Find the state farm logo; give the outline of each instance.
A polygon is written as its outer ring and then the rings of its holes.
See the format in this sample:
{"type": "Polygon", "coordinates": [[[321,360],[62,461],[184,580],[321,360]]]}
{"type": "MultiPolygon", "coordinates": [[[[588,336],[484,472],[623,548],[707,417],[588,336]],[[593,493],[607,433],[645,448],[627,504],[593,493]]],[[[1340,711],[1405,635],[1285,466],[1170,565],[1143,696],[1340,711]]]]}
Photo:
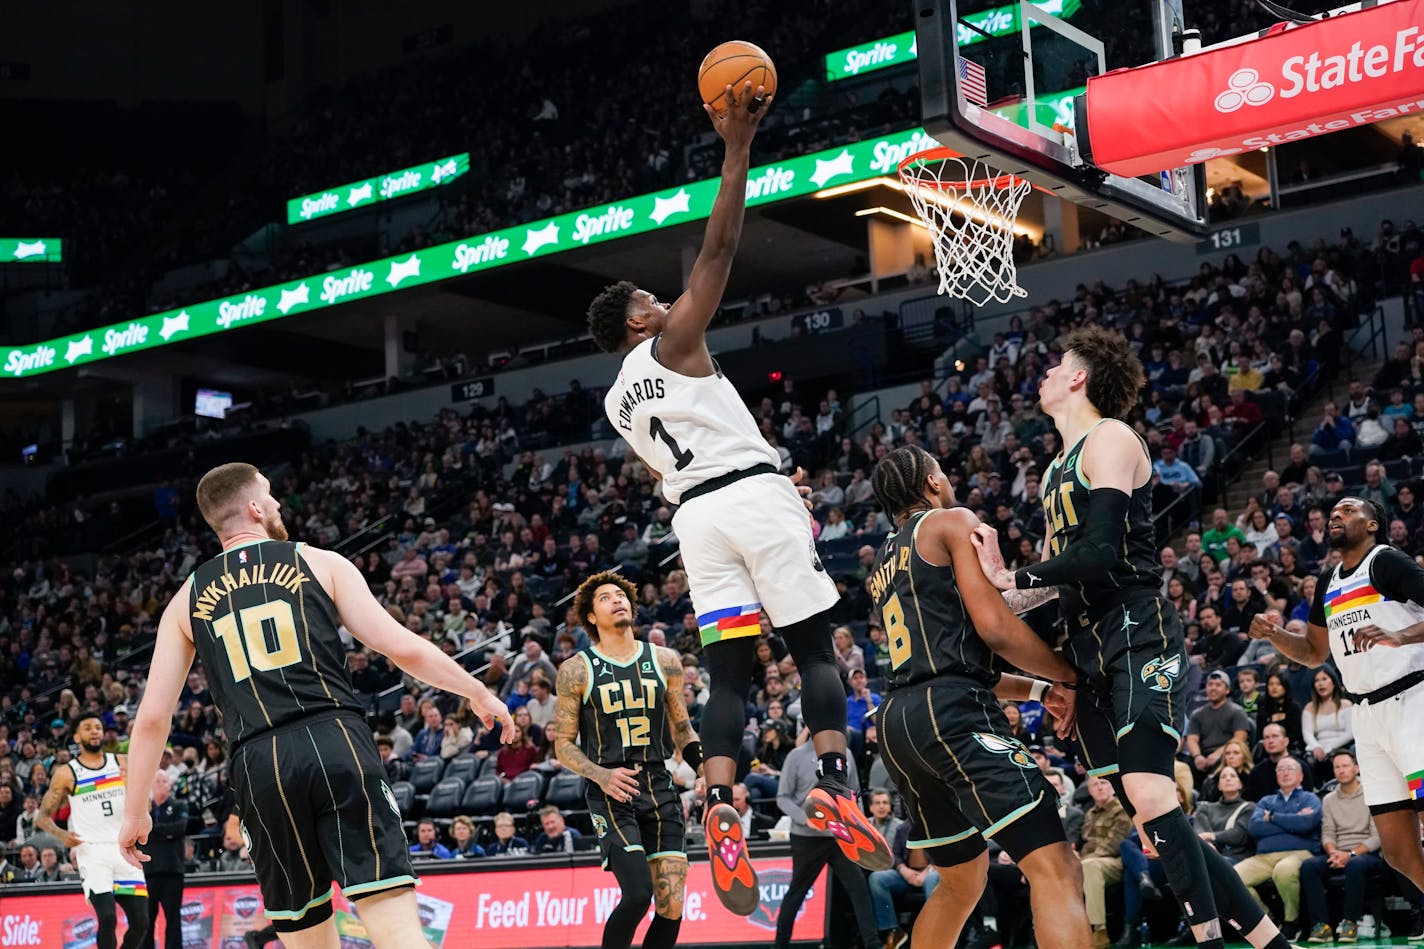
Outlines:
{"type": "Polygon", "coordinates": [[[1270,83],[1261,80],[1258,72],[1251,68],[1242,68],[1233,73],[1228,82],[1228,89],[1219,94],[1215,100],[1215,108],[1221,113],[1233,113],[1245,105],[1261,106],[1271,101],[1275,96],[1275,87],[1270,83]]]}

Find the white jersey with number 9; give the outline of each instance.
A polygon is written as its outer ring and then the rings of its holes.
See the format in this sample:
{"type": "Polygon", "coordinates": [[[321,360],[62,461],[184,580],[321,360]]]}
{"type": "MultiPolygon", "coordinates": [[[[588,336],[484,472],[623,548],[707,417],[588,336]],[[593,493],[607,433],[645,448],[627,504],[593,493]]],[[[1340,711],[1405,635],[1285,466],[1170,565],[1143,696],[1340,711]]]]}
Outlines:
{"type": "Polygon", "coordinates": [[[662,475],[664,495],[670,503],[678,503],[683,492],[712,478],[761,464],[780,465],[780,455],[768,444],[734,386],[719,371],[708,377],[687,377],[665,367],[656,358],[657,337],[639,344],[624,357],[620,374],[605,396],[605,411],[611,423],[642,460],[662,475]]]}

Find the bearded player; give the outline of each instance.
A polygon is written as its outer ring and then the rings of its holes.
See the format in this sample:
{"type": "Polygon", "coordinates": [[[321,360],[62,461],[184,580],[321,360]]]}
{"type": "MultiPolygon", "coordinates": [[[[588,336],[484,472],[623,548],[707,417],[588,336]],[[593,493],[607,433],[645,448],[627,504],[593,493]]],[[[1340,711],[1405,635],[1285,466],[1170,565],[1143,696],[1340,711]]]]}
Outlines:
{"type": "Polygon", "coordinates": [[[1415,814],[1424,812],[1424,738],[1419,727],[1424,718],[1424,571],[1407,553],[1378,541],[1388,520],[1381,508],[1371,501],[1346,496],[1330,512],[1328,535],[1331,546],[1341,552],[1341,562],[1320,576],[1305,635],[1294,634],[1259,615],[1251,623],[1250,636],[1267,639],[1282,653],[1312,669],[1332,658],[1355,705],[1352,721],[1365,798],[1378,829],[1386,862],[1424,889],[1424,856],[1415,814]]]}
{"type": "MultiPolygon", "coordinates": [[[[1033,590],[1056,585],[1067,632],[1063,655],[1077,671],[1083,689],[1077,708],[1078,744],[1090,774],[1108,779],[1138,826],[1142,839],[1154,846],[1198,946],[1214,949],[1223,947],[1221,916],[1233,923],[1257,949],[1287,949],[1287,943],[1223,857],[1198,839],[1179,804],[1174,774],[1188,658],[1180,616],[1162,595],[1152,512],[1152,465],[1145,442],[1122,419],[1136,403],[1146,379],[1141,364],[1121,334],[1091,325],[1071,334],[1061,363],[1048,371],[1038,390],[1041,406],[1052,418],[1065,447],[1045,473],[1043,495],[1048,530],[1042,563],[1012,571],[1005,567],[993,528],[978,526],[974,540],[985,575],[1001,590],[1033,590]]],[[[1108,936],[1099,929],[1094,942],[1105,945],[1108,936]]]]}
{"type": "Polygon", "coordinates": [[[199,510],[222,544],[222,553],[196,568],[161,616],[146,692],[134,724],[129,758],[134,778],[118,843],[135,868],[148,858],[135,850],[151,830],[149,787],[171,727],[171,715],[196,654],[202,659],[230,747],[229,772],[243,836],[247,839],[265,910],[288,949],[331,949],[338,941],[332,914],[333,881],[355,903],[369,939],[379,949],[427,946],[413,888],[416,883],[400,816],[361,704],[351,684],[340,627],[428,685],[464,697],[488,728],[499,722],[505,741],[514,740],[512,721],[504,704],[435,645],[398,625],[372,594],[366,580],[344,556],[289,540],[268,480],[250,464],[230,463],[208,471],[196,487],[199,510]]]}
{"type": "MultiPolygon", "coordinates": [[[[148,924],[148,890],[142,870],[127,863],[118,847],[126,800],[127,758],[103,751],[104,723],[98,715],[88,714],[78,719],[74,733],[80,752],[65,765],[55,768],[36,821],[36,828],[56,836],[67,850],[78,868],[84,893],[94,909],[98,923],[96,946],[100,949],[116,949],[117,906],[123,909],[128,926],[122,945],[124,949],[136,949],[144,940],[148,924]],[[52,817],[67,804],[71,807],[67,830],[59,829],[52,817]]],[[[147,790],[140,800],[148,802],[147,790]]]]}
{"type": "Polygon", "coordinates": [[[846,856],[867,869],[889,869],[890,849],[860,810],[846,776],[846,703],[829,632],[828,612],[840,597],[818,558],[805,510],[794,486],[777,474],[780,456],[766,443],[744,402],[710,355],[704,334],[721,301],[741,231],[750,145],[767,104],[748,82],[739,97],[728,87],[729,108],[722,118],[707,109],[725,146],[721,182],[702,247],[684,293],[670,306],[626,280],[605,289],[589,307],[589,326],[600,349],[624,354],[622,370],[605,397],[605,412],[617,431],[662,482],[664,497],[679,506],[674,521],[711,678],[710,697],[701,719],[708,800],[705,828],[716,893],[731,912],[750,916],[760,896],[731,797],[745,717],[745,693],[751,679],[760,611],[766,614],[787,645],[802,678],[802,711],[818,756],[819,785],[805,799],[808,819],[817,830],[839,825],[846,856]]]}
{"type": "Polygon", "coordinates": [[[606,920],[602,949],[627,949],[652,900],[656,911],[643,940],[643,949],[670,949],[676,942],[682,915],[688,862],[684,847],[685,827],[680,794],[664,764],[677,748],[694,769],[702,762],[702,751],[682,698],[682,667],[678,653],[633,638],[635,586],[617,573],[605,572],[588,577],[575,592],[574,612],[594,629],[594,642],[559,666],[552,746],[562,766],[587,778],[587,800],[606,869],[611,870],[621,889],[621,901],[606,920]]]}

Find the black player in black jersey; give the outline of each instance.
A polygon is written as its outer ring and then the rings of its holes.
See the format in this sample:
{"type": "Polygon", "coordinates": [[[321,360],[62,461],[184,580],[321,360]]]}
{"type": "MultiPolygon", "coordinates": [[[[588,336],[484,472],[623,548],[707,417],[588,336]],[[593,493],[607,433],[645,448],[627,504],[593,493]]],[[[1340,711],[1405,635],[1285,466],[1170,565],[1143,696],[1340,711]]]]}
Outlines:
{"type": "Polygon", "coordinates": [[[621,889],[621,901],[606,920],[602,949],[627,949],[652,899],[656,912],[641,945],[647,949],[667,949],[675,944],[681,921],[688,863],[684,847],[685,826],[680,796],[664,764],[677,748],[695,769],[703,756],[682,697],[682,667],[678,653],[633,638],[635,586],[617,573],[605,572],[588,577],[575,592],[574,613],[595,629],[594,643],[562,663],[558,674],[553,745],[561,765],[587,778],[587,799],[601,850],[604,868],[612,871],[621,889]]]}
{"type": "Polygon", "coordinates": [[[425,683],[465,697],[489,728],[498,721],[512,738],[512,721],[503,703],[434,645],[397,624],[373,596],[363,576],[341,555],[289,541],[268,480],[250,465],[234,463],[209,470],[197,487],[198,508],[220,539],[224,552],[195,571],[168,605],[160,621],[147,689],[134,723],[130,749],[129,790],[119,845],[135,866],[148,859],[135,849],[150,833],[149,787],[171,727],[171,716],[195,655],[201,657],[230,744],[229,773],[267,914],[292,949],[335,946],[337,936],[331,918],[332,882],[357,903],[363,924],[377,949],[426,946],[413,889],[414,879],[398,808],[384,780],[384,770],[346,671],[339,626],[425,683]]]}
{"type": "Polygon", "coordinates": [[[1039,388],[1041,408],[1052,417],[1066,447],[1050,467],[1043,492],[1049,534],[1042,563],[1012,571],[1005,568],[993,528],[976,527],[974,542],[984,572],[999,590],[1021,590],[1057,586],[1067,631],[1065,653],[1079,673],[1085,695],[1077,710],[1079,746],[1090,775],[1108,778],[1138,825],[1143,842],[1154,846],[1199,945],[1220,949],[1223,937],[1217,905],[1255,946],[1285,949],[1286,944],[1227,862],[1195,836],[1178,801],[1173,769],[1184,711],[1181,695],[1189,662],[1180,617],[1160,593],[1151,505],[1152,465],[1144,440],[1120,419],[1132,408],[1145,381],[1141,364],[1121,334],[1090,325],[1072,333],[1060,364],[1049,370],[1039,388]]]}
{"type": "MultiPolygon", "coordinates": [[[[979,521],[966,509],[954,507],[953,489],[937,461],[920,447],[897,448],[878,463],[872,477],[876,496],[896,526],[881,549],[868,583],[889,640],[891,670],[876,722],[881,752],[921,837],[908,846],[926,849],[942,880],[916,921],[912,939],[916,945],[953,946],[983,890],[988,872],[986,837],[992,837],[1014,859],[1029,882],[1038,942],[1046,949],[1088,949],[1090,938],[1079,862],[1064,835],[1055,794],[1023,745],[1013,736],[998,699],[1041,699],[1067,735],[1076,699],[1070,687],[991,671],[994,652],[1019,668],[1054,681],[1074,682],[1078,675],[1019,619],[982,574],[971,537],[979,521]]],[[[1050,596],[1013,593],[1016,608],[1027,609],[1050,596]]]]}

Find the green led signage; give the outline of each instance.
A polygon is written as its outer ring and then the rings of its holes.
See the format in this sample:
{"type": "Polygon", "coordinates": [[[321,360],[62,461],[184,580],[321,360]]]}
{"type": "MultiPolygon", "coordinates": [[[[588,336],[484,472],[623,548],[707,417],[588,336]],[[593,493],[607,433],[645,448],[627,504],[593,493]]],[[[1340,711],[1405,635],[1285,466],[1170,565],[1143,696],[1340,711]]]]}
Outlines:
{"type": "Polygon", "coordinates": [[[470,168],[470,157],[468,153],[457,155],[344,185],[328,190],[291,199],[287,202],[288,224],[297,224],[365,207],[378,202],[402,197],[446,184],[468,173],[470,168]]]}
{"type": "MultiPolygon", "coordinates": [[[[36,375],[268,321],[290,317],[353,301],[708,218],[721,179],[713,178],[361,264],[343,271],[316,275],[19,348],[0,349],[0,373],[13,378],[36,375]]],[[[745,190],[749,207],[809,195],[822,189],[892,174],[903,158],[939,144],[921,129],[913,129],[751,169],[745,190]]]]}
{"type": "Polygon", "coordinates": [[[35,263],[52,263],[62,261],[62,241],[57,238],[0,238],[0,264],[35,263]]]}
{"type": "MultiPolygon", "coordinates": [[[[908,31],[868,43],[836,51],[825,56],[825,73],[828,81],[848,79],[869,72],[914,61],[917,57],[916,36],[915,31],[908,31]]],[[[986,36],[999,37],[1011,35],[1019,31],[1019,4],[1010,4],[966,16],[961,19],[977,28],[971,29],[962,23],[957,26],[958,43],[961,48],[986,40],[986,36]]],[[[1083,0],[1044,0],[1035,5],[1048,13],[1065,19],[1077,14],[1083,0]]]]}

